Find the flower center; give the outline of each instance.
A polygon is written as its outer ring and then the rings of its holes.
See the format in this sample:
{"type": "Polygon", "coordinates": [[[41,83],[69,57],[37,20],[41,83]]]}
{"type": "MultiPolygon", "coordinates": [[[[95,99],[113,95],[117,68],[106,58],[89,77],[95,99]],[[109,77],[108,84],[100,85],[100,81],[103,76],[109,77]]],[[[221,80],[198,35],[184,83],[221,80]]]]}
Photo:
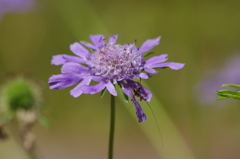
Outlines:
{"type": "Polygon", "coordinates": [[[92,73],[95,75],[99,75],[103,77],[108,77],[108,79],[116,80],[119,81],[125,79],[131,79],[137,76],[143,68],[142,65],[142,59],[143,59],[142,55],[137,54],[137,49],[134,45],[130,44],[122,45],[116,45],[108,44],[103,47],[92,54],[91,59],[89,65],[93,68],[92,73]]]}

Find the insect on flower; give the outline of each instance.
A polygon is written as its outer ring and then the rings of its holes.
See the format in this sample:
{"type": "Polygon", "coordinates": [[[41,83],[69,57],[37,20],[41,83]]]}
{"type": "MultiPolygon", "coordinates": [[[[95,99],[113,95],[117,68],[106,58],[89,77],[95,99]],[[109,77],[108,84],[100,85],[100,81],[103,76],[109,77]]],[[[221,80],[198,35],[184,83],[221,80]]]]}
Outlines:
{"type": "Polygon", "coordinates": [[[146,40],[139,49],[135,45],[137,40],[132,44],[129,43],[122,45],[116,43],[118,35],[111,35],[107,44],[106,39],[103,35],[90,35],[90,38],[93,44],[81,41],[73,43],[70,47],[70,49],[76,56],[62,54],[53,56],[52,64],[57,65],[63,65],[61,69],[62,74],[52,75],[49,79],[49,84],[51,89],[62,89],[77,84],[79,84],[69,92],[73,97],[78,97],[82,94],[94,94],[102,91],[107,90],[114,96],[118,96],[114,85],[119,85],[126,96],[129,96],[134,104],[136,109],[136,114],[140,123],[146,121],[146,116],[135,97],[139,97],[142,100],[149,102],[152,96],[152,93],[138,82],[133,81],[133,79],[148,79],[150,74],[155,74],[159,73],[154,68],[162,68],[169,67],[174,70],[180,69],[185,65],[181,63],[169,62],[165,62],[167,59],[167,54],[152,57],[147,60],[144,60],[144,54],[160,43],[160,36],[155,39],[146,40]],[[89,85],[92,80],[99,83],[95,85],[89,85]]]}
{"type": "MultiPolygon", "coordinates": [[[[133,95],[140,98],[140,100],[141,102],[144,98],[145,97],[149,96],[145,93],[146,94],[141,94],[141,91],[145,91],[140,89],[142,88],[140,87],[136,88],[132,87],[131,90],[132,88],[133,95]]],[[[137,82],[137,85],[139,85],[141,84],[137,82]]]]}
{"type": "MultiPolygon", "coordinates": [[[[148,94],[143,91],[145,90],[140,87],[136,88],[132,87],[132,92],[135,97],[139,97],[140,102],[141,101],[145,99],[147,99],[148,94]],[[144,93],[141,93],[142,92],[144,93]]],[[[161,140],[162,141],[163,141],[159,125],[157,121],[156,117],[150,105],[147,101],[145,101],[150,109],[153,115],[155,122],[157,126],[158,130],[161,140]]],[[[142,85],[138,82],[136,82],[137,85],[142,85]]],[[[163,146],[163,142],[162,143],[162,148],[163,146]]],[[[140,77],[140,81],[141,83],[141,79],[140,77]]],[[[133,101],[131,98],[132,102],[133,102],[133,101]]]]}

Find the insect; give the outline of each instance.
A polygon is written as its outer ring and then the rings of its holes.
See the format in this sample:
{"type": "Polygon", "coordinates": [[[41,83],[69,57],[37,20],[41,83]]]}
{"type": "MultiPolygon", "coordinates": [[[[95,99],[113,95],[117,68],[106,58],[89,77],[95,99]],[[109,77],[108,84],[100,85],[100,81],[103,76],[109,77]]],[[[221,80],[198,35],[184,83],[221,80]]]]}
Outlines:
{"type": "MultiPolygon", "coordinates": [[[[139,87],[138,88],[132,87],[131,90],[132,88],[132,92],[135,97],[139,97],[140,101],[144,100],[146,102],[150,109],[154,117],[156,125],[157,125],[158,130],[162,143],[161,141],[162,145],[163,148],[163,139],[161,133],[160,128],[155,115],[151,107],[147,101],[145,100],[148,95],[145,93],[143,92],[145,92],[141,86],[141,84],[137,82],[139,87]]],[[[140,81],[141,83],[141,78],[140,81]]]]}

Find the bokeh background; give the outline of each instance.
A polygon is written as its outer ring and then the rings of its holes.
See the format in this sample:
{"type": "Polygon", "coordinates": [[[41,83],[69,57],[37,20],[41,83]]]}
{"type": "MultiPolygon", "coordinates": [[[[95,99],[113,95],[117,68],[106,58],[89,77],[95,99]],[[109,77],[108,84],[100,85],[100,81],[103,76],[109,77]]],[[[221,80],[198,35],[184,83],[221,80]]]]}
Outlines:
{"type": "MultiPolygon", "coordinates": [[[[117,115],[114,153],[115,159],[159,159],[223,159],[227,158],[240,159],[240,112],[239,101],[232,100],[215,101],[216,96],[214,91],[219,90],[221,84],[226,83],[240,84],[240,0],[225,1],[221,0],[179,0],[175,1],[159,0],[100,0],[28,0],[16,1],[18,5],[12,6],[0,0],[0,72],[1,84],[3,84],[6,74],[11,73],[19,74],[26,73],[43,82],[44,102],[43,106],[52,123],[52,127],[46,128],[40,125],[35,126],[34,131],[37,135],[36,152],[39,159],[107,159],[110,108],[109,110],[110,95],[106,94],[102,99],[99,94],[93,95],[83,95],[78,98],[70,97],[69,90],[73,87],[62,90],[49,90],[47,82],[51,75],[60,73],[60,66],[50,65],[52,56],[58,54],[72,54],[68,45],[80,40],[89,41],[89,34],[103,34],[107,37],[113,34],[119,34],[118,44],[130,43],[137,39],[138,48],[147,39],[152,39],[162,35],[161,43],[153,49],[156,55],[167,53],[169,57],[169,61],[186,63],[185,67],[178,71],[167,69],[162,70],[151,79],[142,81],[145,86],[153,92],[153,98],[150,103],[160,128],[163,140],[161,140],[154,117],[148,106],[143,101],[141,104],[148,117],[148,122],[138,124],[134,107],[131,103],[124,103],[121,96],[117,98],[116,105],[117,115]]],[[[25,159],[30,158],[24,151],[17,139],[14,136],[0,142],[0,159],[25,159]]]]}

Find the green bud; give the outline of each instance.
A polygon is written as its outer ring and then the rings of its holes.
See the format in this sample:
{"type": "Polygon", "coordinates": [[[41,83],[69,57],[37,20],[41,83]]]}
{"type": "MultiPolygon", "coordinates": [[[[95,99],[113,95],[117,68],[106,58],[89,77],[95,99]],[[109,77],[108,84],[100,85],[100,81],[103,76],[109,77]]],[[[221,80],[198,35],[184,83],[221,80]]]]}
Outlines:
{"type": "Polygon", "coordinates": [[[3,110],[12,112],[16,112],[16,111],[21,109],[26,110],[33,110],[38,108],[40,104],[40,93],[37,85],[23,77],[19,77],[17,78],[12,80],[7,83],[2,87],[1,91],[1,95],[0,100],[1,100],[0,111],[3,110]]]}

